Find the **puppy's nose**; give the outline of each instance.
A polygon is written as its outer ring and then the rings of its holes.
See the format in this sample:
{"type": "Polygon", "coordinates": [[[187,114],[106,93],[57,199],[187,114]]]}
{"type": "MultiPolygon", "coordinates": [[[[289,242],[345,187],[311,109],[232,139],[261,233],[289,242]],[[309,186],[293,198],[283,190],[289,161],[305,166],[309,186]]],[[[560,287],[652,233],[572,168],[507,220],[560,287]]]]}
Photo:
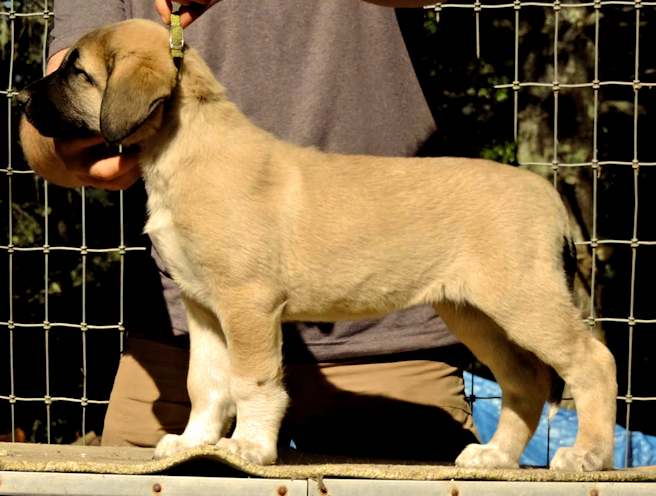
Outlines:
{"type": "Polygon", "coordinates": [[[20,106],[24,106],[28,103],[31,98],[31,93],[29,90],[23,89],[25,90],[20,91],[17,97],[17,100],[20,106]]]}

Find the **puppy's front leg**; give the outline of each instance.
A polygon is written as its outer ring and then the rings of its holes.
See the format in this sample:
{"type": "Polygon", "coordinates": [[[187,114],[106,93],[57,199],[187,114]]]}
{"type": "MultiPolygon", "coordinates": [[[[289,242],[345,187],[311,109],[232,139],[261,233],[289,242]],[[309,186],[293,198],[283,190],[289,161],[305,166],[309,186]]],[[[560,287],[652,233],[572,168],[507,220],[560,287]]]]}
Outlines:
{"type": "Polygon", "coordinates": [[[231,438],[223,438],[217,443],[251,462],[263,465],[273,463],[277,457],[277,443],[280,426],[288,403],[288,398],[282,384],[282,334],[280,322],[280,315],[284,305],[277,306],[268,299],[255,292],[240,293],[233,295],[222,295],[221,301],[222,307],[219,313],[227,341],[230,356],[231,392],[237,408],[237,422],[235,430],[231,438]]]}
{"type": "Polygon", "coordinates": [[[190,418],[183,435],[166,435],[159,442],[155,451],[155,458],[167,457],[196,446],[216,444],[221,437],[225,436],[236,411],[230,391],[229,359],[226,342],[217,317],[211,312],[195,302],[183,296],[184,305],[187,312],[190,336],[190,359],[187,385],[191,403],[190,418]]]}

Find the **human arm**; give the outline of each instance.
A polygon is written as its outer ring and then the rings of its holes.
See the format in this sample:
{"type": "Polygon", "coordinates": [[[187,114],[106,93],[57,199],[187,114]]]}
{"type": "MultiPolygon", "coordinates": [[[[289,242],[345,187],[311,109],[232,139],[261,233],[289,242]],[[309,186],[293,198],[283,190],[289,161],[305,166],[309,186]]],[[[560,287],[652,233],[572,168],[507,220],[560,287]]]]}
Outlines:
{"type": "Polygon", "coordinates": [[[363,0],[369,3],[376,4],[376,5],[389,7],[400,8],[418,8],[439,3],[443,3],[447,0],[363,0]]]}
{"type": "MultiPolygon", "coordinates": [[[[178,0],[178,3],[182,6],[180,10],[180,19],[182,28],[186,27],[211,7],[222,0],[178,0]]],[[[382,6],[400,8],[416,8],[437,3],[442,3],[447,0],[364,0],[366,2],[382,6]]],[[[155,0],[155,7],[165,24],[170,24],[170,17],[172,10],[172,4],[171,0],[155,0]]]]}

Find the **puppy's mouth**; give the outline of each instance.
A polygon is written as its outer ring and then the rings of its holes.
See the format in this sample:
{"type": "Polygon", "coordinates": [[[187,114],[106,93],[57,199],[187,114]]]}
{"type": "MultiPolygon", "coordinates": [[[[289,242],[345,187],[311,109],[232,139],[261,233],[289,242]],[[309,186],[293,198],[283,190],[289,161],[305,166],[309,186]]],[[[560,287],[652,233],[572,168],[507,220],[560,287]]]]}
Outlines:
{"type": "Polygon", "coordinates": [[[26,118],[39,132],[44,137],[64,139],[89,138],[99,134],[95,133],[84,127],[77,126],[71,123],[66,123],[61,121],[45,120],[35,119],[33,115],[26,113],[26,118]]]}

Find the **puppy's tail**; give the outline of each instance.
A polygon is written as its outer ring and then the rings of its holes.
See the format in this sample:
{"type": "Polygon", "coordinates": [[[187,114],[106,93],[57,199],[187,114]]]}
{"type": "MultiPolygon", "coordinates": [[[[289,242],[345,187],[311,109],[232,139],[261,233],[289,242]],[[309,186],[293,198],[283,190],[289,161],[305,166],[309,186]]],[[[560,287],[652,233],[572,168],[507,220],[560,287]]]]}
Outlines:
{"type": "Polygon", "coordinates": [[[548,399],[549,405],[549,410],[548,417],[551,419],[557,412],[562,401],[565,384],[564,380],[558,375],[554,369],[550,369],[551,377],[551,387],[548,399]]]}
{"type": "Polygon", "coordinates": [[[569,291],[573,294],[574,290],[574,281],[578,269],[577,262],[577,255],[575,243],[573,241],[570,237],[563,237],[563,250],[562,254],[563,262],[563,267],[569,291]]]}
{"type": "MultiPolygon", "coordinates": [[[[574,300],[574,281],[578,269],[577,262],[576,247],[571,237],[565,236],[563,239],[563,249],[562,254],[563,264],[563,268],[568,288],[574,300]]],[[[549,414],[549,418],[552,418],[556,413],[562,400],[565,384],[564,380],[558,375],[554,369],[550,369],[551,375],[551,388],[548,400],[550,405],[549,414]]]]}

